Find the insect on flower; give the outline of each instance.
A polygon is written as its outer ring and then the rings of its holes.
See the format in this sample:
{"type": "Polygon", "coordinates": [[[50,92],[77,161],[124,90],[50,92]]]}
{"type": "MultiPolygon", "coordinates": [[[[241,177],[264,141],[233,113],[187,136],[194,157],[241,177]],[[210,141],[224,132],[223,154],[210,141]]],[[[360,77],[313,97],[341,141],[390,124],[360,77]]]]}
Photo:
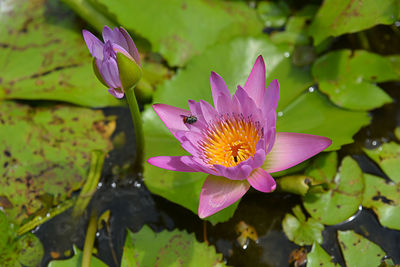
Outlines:
{"type": "Polygon", "coordinates": [[[267,193],[275,190],[276,184],[270,173],[276,172],[290,168],[322,151],[331,144],[331,140],[325,137],[299,133],[276,132],[276,124],[277,116],[276,112],[279,96],[279,84],[277,80],[273,80],[267,88],[266,83],[266,74],[264,60],[260,55],[256,61],[244,87],[239,86],[232,97],[223,79],[216,72],[211,73],[210,81],[214,107],[205,101],[197,102],[193,100],[188,101],[190,111],[164,104],[154,104],[153,108],[157,114],[181,145],[192,156],[159,156],[148,159],[149,164],[169,170],[187,172],[202,172],[208,174],[201,189],[198,213],[200,218],[207,217],[221,210],[239,200],[248,190],[251,186],[259,191],[267,193]],[[193,122],[191,117],[195,117],[197,121],[193,122]]]}
{"type": "Polygon", "coordinates": [[[197,121],[197,117],[196,117],[192,115],[189,116],[181,115],[183,118],[183,122],[186,124],[192,124],[196,122],[197,121]]]}

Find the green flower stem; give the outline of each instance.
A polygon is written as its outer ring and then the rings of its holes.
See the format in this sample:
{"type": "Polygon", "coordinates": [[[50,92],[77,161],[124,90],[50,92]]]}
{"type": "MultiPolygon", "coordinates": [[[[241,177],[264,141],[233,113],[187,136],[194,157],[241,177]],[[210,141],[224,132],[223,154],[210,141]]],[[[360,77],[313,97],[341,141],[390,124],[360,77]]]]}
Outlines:
{"type": "Polygon", "coordinates": [[[102,30],[105,24],[111,28],[117,27],[117,25],[104,14],[90,3],[88,0],[61,0],[65,3],[72,9],[82,18],[94,27],[98,32],[102,32],[102,30]]]}
{"type": "Polygon", "coordinates": [[[82,263],[81,267],[90,267],[95,237],[97,229],[97,214],[96,212],[92,212],[89,222],[85,238],[84,249],[83,247],[82,263]]]}
{"type": "Polygon", "coordinates": [[[77,200],[72,212],[73,217],[78,217],[82,215],[89,203],[91,199],[97,188],[97,186],[101,176],[103,165],[106,153],[100,150],[95,150],[91,152],[91,160],[89,172],[88,176],[82,189],[77,200]]]}
{"type": "Polygon", "coordinates": [[[135,168],[138,168],[141,173],[142,170],[142,166],[144,155],[143,156],[144,150],[144,139],[142,125],[142,120],[137,101],[135,96],[135,92],[134,90],[135,86],[134,86],[129,89],[125,90],[126,99],[129,106],[134,127],[135,131],[136,143],[136,155],[135,168]]]}

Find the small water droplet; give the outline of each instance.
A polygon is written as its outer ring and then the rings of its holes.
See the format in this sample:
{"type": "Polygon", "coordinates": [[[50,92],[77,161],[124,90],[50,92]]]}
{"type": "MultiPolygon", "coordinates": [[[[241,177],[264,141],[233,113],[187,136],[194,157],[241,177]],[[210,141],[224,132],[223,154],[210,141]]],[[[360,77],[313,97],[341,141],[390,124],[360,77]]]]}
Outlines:
{"type": "Polygon", "coordinates": [[[280,111],[277,113],[278,117],[282,117],[283,115],[283,113],[284,112],[280,111]]]}
{"type": "Polygon", "coordinates": [[[308,91],[311,93],[315,91],[315,88],[311,86],[312,87],[309,87],[308,91]]]}
{"type": "Polygon", "coordinates": [[[289,52],[285,52],[284,55],[286,58],[290,57],[290,53],[289,52]]]}

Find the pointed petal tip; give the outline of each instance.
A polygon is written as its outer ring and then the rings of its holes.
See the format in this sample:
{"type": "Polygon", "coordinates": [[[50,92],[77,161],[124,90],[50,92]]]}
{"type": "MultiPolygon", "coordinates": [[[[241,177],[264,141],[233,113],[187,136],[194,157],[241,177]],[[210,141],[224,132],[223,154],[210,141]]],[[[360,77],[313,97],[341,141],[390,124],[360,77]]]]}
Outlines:
{"type": "Polygon", "coordinates": [[[248,181],[252,187],[261,192],[268,193],[274,191],[276,188],[276,183],[274,178],[266,171],[261,168],[259,168],[254,170],[252,174],[249,176],[248,181]]]}
{"type": "Polygon", "coordinates": [[[249,189],[250,185],[246,180],[240,181],[236,181],[230,180],[224,177],[219,176],[209,175],[204,182],[200,195],[200,199],[199,203],[198,214],[200,218],[204,218],[214,214],[231,205],[240,199],[249,189]]]}
{"type": "Polygon", "coordinates": [[[264,64],[265,66],[265,63],[262,55],[259,55],[256,60],[256,62],[259,62],[264,64]]]}

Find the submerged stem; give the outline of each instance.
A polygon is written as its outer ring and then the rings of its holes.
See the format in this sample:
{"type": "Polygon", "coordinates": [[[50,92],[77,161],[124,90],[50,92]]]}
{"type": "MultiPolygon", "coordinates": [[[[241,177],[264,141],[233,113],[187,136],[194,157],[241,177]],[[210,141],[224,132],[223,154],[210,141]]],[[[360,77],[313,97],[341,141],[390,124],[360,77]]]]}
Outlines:
{"type": "Polygon", "coordinates": [[[97,227],[97,214],[96,212],[92,212],[89,222],[85,238],[85,241],[83,250],[82,261],[82,267],[90,267],[93,249],[97,227]]]}
{"type": "Polygon", "coordinates": [[[144,158],[143,152],[144,154],[144,139],[142,125],[142,121],[140,112],[137,101],[135,96],[134,87],[134,86],[125,91],[126,99],[129,106],[134,127],[135,131],[136,143],[136,155],[135,168],[139,168],[138,169],[140,173],[142,170],[143,156],[144,158]]]}

